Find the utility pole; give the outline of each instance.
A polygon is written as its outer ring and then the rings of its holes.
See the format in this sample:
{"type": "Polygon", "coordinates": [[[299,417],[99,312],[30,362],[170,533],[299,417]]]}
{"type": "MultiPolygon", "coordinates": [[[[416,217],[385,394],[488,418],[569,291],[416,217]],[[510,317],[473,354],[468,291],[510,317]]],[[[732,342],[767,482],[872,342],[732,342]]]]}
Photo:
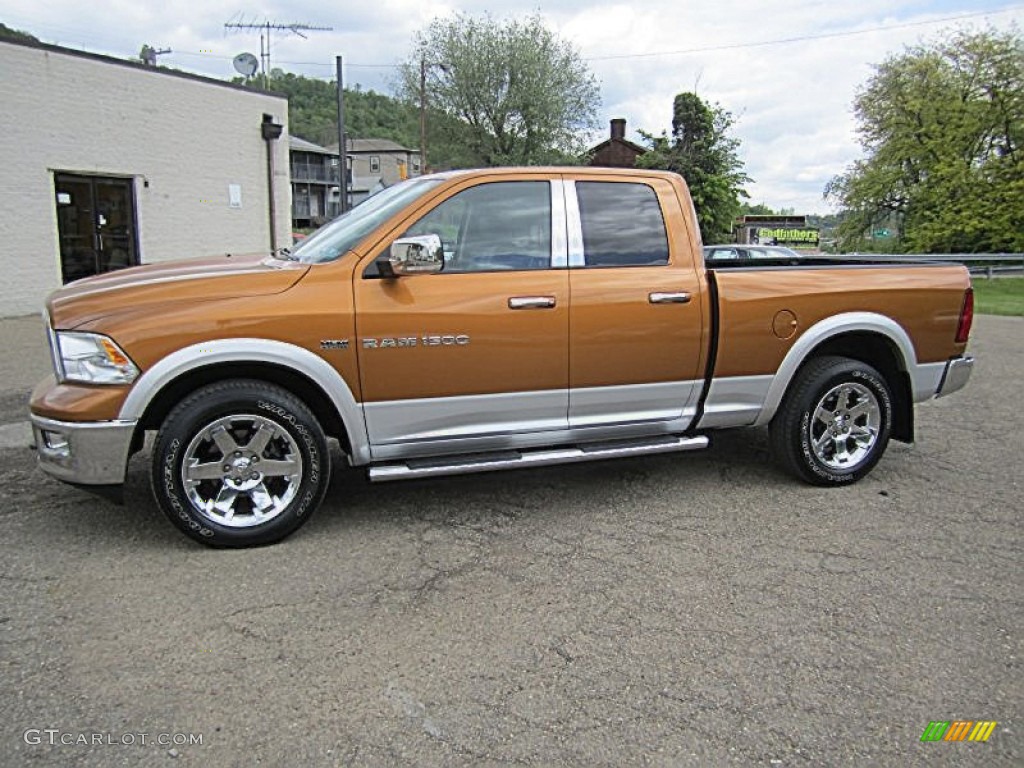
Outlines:
{"type": "Polygon", "coordinates": [[[339,145],[339,159],[340,197],[339,214],[345,213],[348,209],[348,192],[347,153],[345,123],[342,65],[342,56],[336,56],[337,95],[337,114],[339,145]]]}
{"type": "Polygon", "coordinates": [[[420,71],[420,87],[419,91],[420,99],[420,164],[421,174],[428,174],[427,151],[426,126],[426,71],[427,67],[425,54],[421,54],[420,71]]]}
{"type": "Polygon", "coordinates": [[[425,174],[429,172],[427,153],[427,100],[426,81],[427,73],[430,68],[435,67],[447,74],[450,70],[446,64],[439,62],[427,63],[426,55],[421,52],[419,93],[420,101],[419,108],[420,116],[420,173],[425,174]]]}
{"type": "Polygon", "coordinates": [[[260,23],[250,23],[242,21],[224,23],[224,30],[260,30],[261,44],[261,50],[260,54],[263,82],[263,89],[267,90],[267,78],[271,68],[271,46],[270,42],[272,30],[286,31],[306,39],[304,32],[313,31],[333,31],[333,27],[316,26],[304,23],[279,23],[266,20],[260,23]]]}

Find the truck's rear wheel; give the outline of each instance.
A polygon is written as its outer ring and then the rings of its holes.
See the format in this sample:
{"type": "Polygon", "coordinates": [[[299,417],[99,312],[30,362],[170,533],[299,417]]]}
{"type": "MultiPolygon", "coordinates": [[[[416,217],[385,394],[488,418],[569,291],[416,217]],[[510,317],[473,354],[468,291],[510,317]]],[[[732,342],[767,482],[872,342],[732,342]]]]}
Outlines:
{"type": "Polygon", "coordinates": [[[810,361],[799,373],[770,426],[770,440],[774,456],[782,467],[799,478],[816,485],[840,485],[855,482],[867,474],[881,458],[888,444],[892,420],[892,401],[888,384],[878,371],[864,363],[844,357],[827,356],[810,361]]]}
{"type": "Polygon", "coordinates": [[[310,410],[287,390],[256,380],[229,380],[202,387],[177,405],[166,418],[154,444],[152,478],[154,495],[165,514],[185,534],[210,546],[241,547],[273,543],[292,533],[309,518],[322,499],[329,480],[329,453],[323,430],[310,410]]]}

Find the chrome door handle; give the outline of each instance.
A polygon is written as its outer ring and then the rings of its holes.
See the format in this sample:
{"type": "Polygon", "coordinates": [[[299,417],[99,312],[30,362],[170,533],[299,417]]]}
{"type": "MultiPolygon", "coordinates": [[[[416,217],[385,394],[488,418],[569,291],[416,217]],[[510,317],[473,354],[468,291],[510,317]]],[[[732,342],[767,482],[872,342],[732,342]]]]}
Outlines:
{"type": "Polygon", "coordinates": [[[687,292],[653,292],[649,294],[649,302],[652,304],[665,304],[670,303],[685,304],[691,302],[691,294],[687,292]]]}
{"type": "Polygon", "coordinates": [[[537,309],[552,308],[556,306],[556,299],[552,296],[519,296],[508,298],[508,307],[511,309],[537,309]]]}

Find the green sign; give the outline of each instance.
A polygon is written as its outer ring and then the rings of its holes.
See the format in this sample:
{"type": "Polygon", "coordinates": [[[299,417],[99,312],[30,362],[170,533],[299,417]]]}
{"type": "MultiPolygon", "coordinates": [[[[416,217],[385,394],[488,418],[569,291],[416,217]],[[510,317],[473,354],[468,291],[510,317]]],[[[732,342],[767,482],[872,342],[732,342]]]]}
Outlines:
{"type": "Polygon", "coordinates": [[[817,246],[819,242],[819,230],[809,228],[786,228],[782,227],[776,228],[761,227],[756,229],[756,242],[763,244],[792,245],[817,246]]]}

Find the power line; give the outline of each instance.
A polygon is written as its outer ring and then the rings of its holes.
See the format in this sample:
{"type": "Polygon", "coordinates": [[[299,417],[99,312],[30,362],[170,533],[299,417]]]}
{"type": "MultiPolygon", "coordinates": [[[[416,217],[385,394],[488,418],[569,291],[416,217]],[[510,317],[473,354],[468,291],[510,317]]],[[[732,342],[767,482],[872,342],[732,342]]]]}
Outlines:
{"type": "Polygon", "coordinates": [[[875,27],[859,30],[809,35],[766,41],[731,44],[699,48],[668,51],[588,57],[586,61],[599,61],[644,58],[672,55],[680,55],[753,48],[792,43],[855,36],[877,32],[924,26],[1005,13],[1022,9],[1024,6],[1017,5],[998,10],[970,13],[930,20],[875,27]]]}
{"type": "MultiPolygon", "coordinates": [[[[866,28],[861,30],[814,34],[764,41],[739,43],[680,50],[629,54],[616,54],[601,56],[585,57],[585,61],[619,60],[674,55],[681,55],[743,49],[855,36],[900,29],[913,28],[1012,12],[1024,9],[1024,5],[1016,5],[1001,9],[955,15],[935,19],[866,28]]],[[[401,63],[362,63],[346,62],[346,67],[365,68],[399,68],[401,63]]],[[[330,67],[333,65],[322,62],[295,62],[283,61],[279,63],[297,66],[315,66],[330,67]]]]}

